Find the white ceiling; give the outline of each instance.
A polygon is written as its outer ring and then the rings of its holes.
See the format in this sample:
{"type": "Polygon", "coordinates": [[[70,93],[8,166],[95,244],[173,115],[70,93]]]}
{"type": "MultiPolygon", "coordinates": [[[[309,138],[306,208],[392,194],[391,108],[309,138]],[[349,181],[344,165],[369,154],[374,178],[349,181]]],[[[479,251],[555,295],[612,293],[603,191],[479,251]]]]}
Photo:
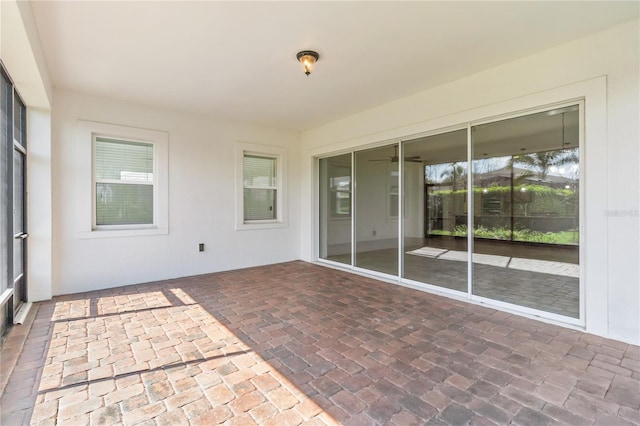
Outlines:
{"type": "Polygon", "coordinates": [[[197,2],[35,1],[32,6],[49,70],[55,86],[134,102],[280,128],[305,130],[368,109],[606,28],[638,16],[639,3],[606,1],[472,2],[197,2]],[[304,48],[319,51],[320,59],[313,74],[306,78],[294,56],[304,48]]]}

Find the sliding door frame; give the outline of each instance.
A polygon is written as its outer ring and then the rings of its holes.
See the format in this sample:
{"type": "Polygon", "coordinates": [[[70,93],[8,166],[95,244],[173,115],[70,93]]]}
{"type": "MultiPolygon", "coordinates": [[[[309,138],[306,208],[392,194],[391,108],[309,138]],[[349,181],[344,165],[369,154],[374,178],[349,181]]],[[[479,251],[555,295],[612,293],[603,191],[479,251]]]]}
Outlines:
{"type": "Polygon", "coordinates": [[[28,237],[27,230],[28,225],[27,216],[27,170],[28,166],[27,141],[28,135],[27,108],[16,88],[14,82],[2,63],[0,61],[0,72],[3,80],[2,84],[8,84],[9,97],[0,101],[6,102],[7,114],[6,139],[6,144],[1,147],[7,162],[2,178],[6,183],[7,191],[3,213],[6,218],[5,241],[1,242],[6,245],[6,264],[4,268],[2,280],[6,282],[7,288],[0,292],[0,310],[5,316],[2,320],[2,325],[0,332],[0,343],[5,330],[11,326],[18,311],[27,300],[28,295],[27,274],[28,237]],[[22,192],[20,196],[22,205],[20,206],[22,229],[15,233],[14,213],[16,198],[14,177],[16,172],[15,167],[16,156],[21,156],[22,162],[20,173],[22,182],[22,192]],[[16,254],[14,247],[16,242],[21,245],[20,265],[22,273],[16,277],[14,265],[16,254]],[[18,117],[20,129],[15,128],[16,114],[20,114],[18,117]],[[21,132],[19,141],[17,135],[17,131],[21,132]]]}
{"type": "MultiPolygon", "coordinates": [[[[316,261],[342,269],[347,269],[357,273],[382,279],[388,282],[433,293],[442,294],[452,297],[498,308],[504,310],[533,316],[583,328],[586,326],[585,280],[586,252],[585,247],[585,179],[583,179],[585,167],[585,96],[556,102],[487,117],[412,135],[357,147],[345,152],[324,154],[316,157],[316,161],[349,152],[351,156],[351,179],[352,185],[351,208],[351,266],[316,256],[316,261]],[[578,134],[579,170],[580,177],[579,184],[579,264],[580,268],[579,285],[579,317],[575,318],[484,297],[473,294],[474,213],[473,146],[472,129],[476,126],[534,114],[578,104],[579,116],[578,134]],[[437,135],[466,128],[467,135],[467,201],[467,292],[459,291],[431,284],[403,278],[404,266],[404,227],[405,185],[404,144],[418,138],[437,135]],[[398,169],[399,176],[398,219],[398,268],[396,276],[355,266],[356,249],[356,200],[358,196],[355,165],[356,152],[379,147],[398,145],[398,169]]],[[[319,189],[319,179],[316,173],[317,184],[319,189]]],[[[315,253],[319,253],[318,246],[315,253]]]]}

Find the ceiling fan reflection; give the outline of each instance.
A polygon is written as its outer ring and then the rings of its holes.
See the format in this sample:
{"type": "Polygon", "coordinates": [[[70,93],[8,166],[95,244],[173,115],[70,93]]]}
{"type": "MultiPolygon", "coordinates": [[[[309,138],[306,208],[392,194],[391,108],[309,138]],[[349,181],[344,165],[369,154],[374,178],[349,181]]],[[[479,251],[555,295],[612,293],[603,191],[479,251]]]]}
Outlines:
{"type": "MultiPolygon", "coordinates": [[[[394,152],[393,156],[390,156],[384,159],[372,159],[368,161],[372,162],[383,162],[398,163],[399,161],[398,152],[398,146],[394,144],[394,152]]],[[[405,162],[414,162],[418,163],[423,161],[422,160],[420,156],[405,156],[404,159],[405,162]]]]}

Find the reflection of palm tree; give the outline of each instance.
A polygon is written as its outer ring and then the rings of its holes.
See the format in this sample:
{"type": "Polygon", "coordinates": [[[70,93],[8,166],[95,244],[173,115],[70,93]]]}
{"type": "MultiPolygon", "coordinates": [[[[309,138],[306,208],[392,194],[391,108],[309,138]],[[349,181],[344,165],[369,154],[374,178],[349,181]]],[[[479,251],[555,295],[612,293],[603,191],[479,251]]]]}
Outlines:
{"type": "Polygon", "coordinates": [[[514,163],[523,165],[534,170],[537,174],[540,181],[544,181],[546,178],[552,166],[557,166],[566,163],[578,163],[578,155],[577,148],[573,148],[571,149],[540,152],[527,154],[514,157],[514,163]]]}
{"type": "Polygon", "coordinates": [[[440,178],[444,181],[450,181],[452,185],[452,190],[455,191],[457,190],[457,183],[462,179],[463,183],[462,187],[464,188],[464,180],[466,175],[466,171],[464,167],[456,162],[451,163],[451,168],[446,169],[441,173],[440,178]]]}

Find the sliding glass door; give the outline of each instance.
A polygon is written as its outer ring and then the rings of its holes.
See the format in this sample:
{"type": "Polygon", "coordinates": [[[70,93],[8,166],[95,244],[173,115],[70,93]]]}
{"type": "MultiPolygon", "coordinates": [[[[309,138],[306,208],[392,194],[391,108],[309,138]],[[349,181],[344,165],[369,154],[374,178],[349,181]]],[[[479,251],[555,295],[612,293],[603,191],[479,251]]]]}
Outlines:
{"type": "Polygon", "coordinates": [[[355,199],[355,266],[369,270],[394,275],[398,275],[398,239],[399,161],[397,144],[385,147],[355,152],[355,180],[356,184],[355,199]]]}
{"type": "Polygon", "coordinates": [[[25,197],[26,191],[26,108],[17,95],[14,95],[14,130],[13,153],[13,267],[14,308],[16,312],[26,299],[26,276],[25,272],[27,247],[26,212],[26,201],[25,197]]]}
{"type": "Polygon", "coordinates": [[[579,108],[575,105],[480,125],[472,127],[473,157],[474,250],[473,269],[473,294],[486,298],[579,319],[579,108]]]}
{"type": "MultiPolygon", "coordinates": [[[[13,262],[12,257],[12,226],[11,217],[12,207],[11,203],[3,201],[0,213],[0,294],[2,303],[0,305],[0,337],[13,314],[12,299],[12,274],[10,266],[13,262]]],[[[0,69],[0,109],[1,113],[0,126],[0,200],[11,200],[11,182],[10,175],[12,156],[12,95],[13,89],[8,76],[4,73],[4,69],[0,69]]]]}
{"type": "Polygon", "coordinates": [[[581,103],[479,123],[463,123],[459,129],[401,141],[385,146],[320,159],[320,235],[319,258],[378,273],[395,276],[401,281],[500,305],[573,322],[580,320],[580,173],[581,103]]]}
{"type": "Polygon", "coordinates": [[[467,176],[467,129],[454,131],[406,141],[403,145],[405,216],[411,220],[406,220],[403,227],[404,249],[404,265],[403,278],[467,293],[468,284],[467,261],[467,203],[466,198],[467,176]],[[416,171],[419,171],[420,185],[416,184],[416,171]]]}
{"type": "Polygon", "coordinates": [[[345,154],[328,158],[320,159],[319,164],[320,190],[320,216],[319,230],[320,240],[320,247],[319,258],[346,264],[352,264],[352,240],[351,207],[352,154],[345,154]]]}
{"type": "Polygon", "coordinates": [[[4,68],[0,67],[0,195],[3,201],[0,217],[0,342],[7,326],[11,324],[14,316],[26,298],[26,262],[27,244],[26,221],[26,144],[26,108],[14,88],[12,82],[4,68]]]}

